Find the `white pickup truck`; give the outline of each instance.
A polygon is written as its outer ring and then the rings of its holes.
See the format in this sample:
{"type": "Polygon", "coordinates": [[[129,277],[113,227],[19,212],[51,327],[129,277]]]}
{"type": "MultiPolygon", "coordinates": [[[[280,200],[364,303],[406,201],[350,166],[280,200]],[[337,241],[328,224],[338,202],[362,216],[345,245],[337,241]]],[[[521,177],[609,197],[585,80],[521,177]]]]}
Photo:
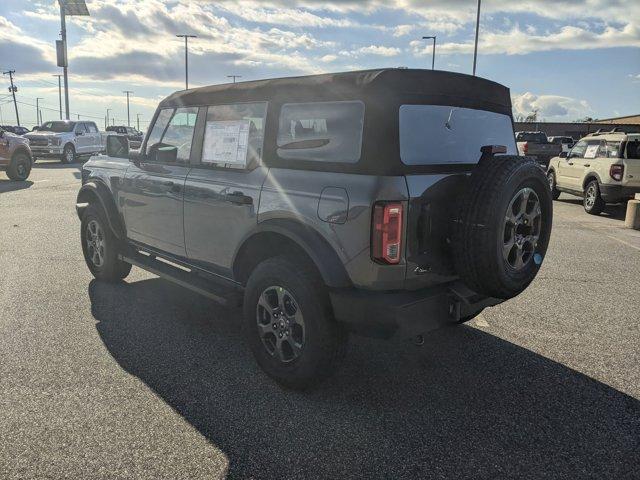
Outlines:
{"type": "Polygon", "coordinates": [[[59,158],[62,163],[72,163],[80,156],[87,156],[105,151],[102,133],[98,129],[95,123],[91,121],[61,121],[47,121],[36,131],[24,135],[29,141],[34,160],[38,158],[59,158]]]}

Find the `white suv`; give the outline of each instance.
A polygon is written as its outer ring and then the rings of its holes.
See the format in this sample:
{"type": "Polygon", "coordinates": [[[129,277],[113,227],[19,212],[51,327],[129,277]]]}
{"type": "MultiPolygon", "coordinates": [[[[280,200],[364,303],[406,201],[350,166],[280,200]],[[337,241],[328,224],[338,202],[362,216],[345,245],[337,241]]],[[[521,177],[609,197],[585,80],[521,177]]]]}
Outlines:
{"type": "Polygon", "coordinates": [[[614,131],[591,134],[578,141],[568,153],[562,153],[550,161],[547,175],[553,198],[557,199],[561,192],[566,192],[584,197],[585,212],[596,215],[601,213],[607,203],[616,203],[625,201],[640,192],[640,133],[628,133],[614,131]]]}

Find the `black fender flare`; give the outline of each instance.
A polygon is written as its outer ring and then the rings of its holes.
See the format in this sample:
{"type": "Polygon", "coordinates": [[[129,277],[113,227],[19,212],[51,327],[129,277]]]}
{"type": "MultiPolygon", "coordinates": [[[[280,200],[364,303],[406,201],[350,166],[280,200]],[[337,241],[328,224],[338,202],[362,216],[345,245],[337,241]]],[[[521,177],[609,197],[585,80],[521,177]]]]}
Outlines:
{"type": "Polygon", "coordinates": [[[584,192],[585,189],[587,184],[587,180],[593,177],[595,177],[598,183],[599,186],[603,183],[600,177],[597,173],[598,172],[591,172],[584,176],[585,177],[582,183],[582,191],[584,192]]]}
{"type": "Polygon", "coordinates": [[[122,220],[110,190],[103,182],[97,180],[93,180],[87,182],[81,187],[76,199],[76,209],[79,219],[81,219],[87,206],[93,202],[99,204],[105,213],[109,227],[117,238],[121,240],[126,236],[122,220]]]}
{"type": "Polygon", "coordinates": [[[341,259],[326,239],[312,227],[292,219],[270,219],[258,224],[256,229],[246,236],[234,253],[233,265],[234,269],[239,255],[247,244],[257,235],[265,233],[275,233],[288,238],[300,247],[309,257],[313,262],[321,275],[326,285],[333,288],[345,288],[353,285],[341,259]]]}

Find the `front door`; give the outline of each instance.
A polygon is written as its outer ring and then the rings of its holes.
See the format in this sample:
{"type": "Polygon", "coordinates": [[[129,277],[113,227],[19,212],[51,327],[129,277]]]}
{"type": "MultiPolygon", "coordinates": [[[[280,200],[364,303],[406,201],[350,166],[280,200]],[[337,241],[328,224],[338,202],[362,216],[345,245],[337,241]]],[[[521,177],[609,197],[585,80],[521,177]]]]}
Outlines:
{"type": "Polygon", "coordinates": [[[185,257],[185,251],[183,217],[183,201],[185,180],[189,171],[189,160],[197,112],[197,108],[168,109],[160,110],[148,140],[144,157],[130,166],[126,173],[123,191],[125,224],[128,238],[174,256],[185,257]]]}
{"type": "Polygon", "coordinates": [[[190,261],[216,273],[230,276],[233,258],[239,243],[256,227],[261,188],[269,169],[261,164],[267,103],[259,102],[207,107],[201,158],[197,159],[188,175],[185,187],[184,216],[186,251],[190,261]]]}
{"type": "Polygon", "coordinates": [[[557,172],[557,183],[560,188],[566,188],[575,191],[582,191],[582,174],[584,170],[583,159],[587,146],[587,141],[581,140],[573,147],[566,158],[561,159],[558,165],[557,172]]]}
{"type": "Polygon", "coordinates": [[[85,154],[88,150],[88,142],[90,142],[90,138],[86,128],[84,122],[78,122],[75,126],[74,131],[76,139],[75,147],[76,153],[81,154],[85,154]]]}

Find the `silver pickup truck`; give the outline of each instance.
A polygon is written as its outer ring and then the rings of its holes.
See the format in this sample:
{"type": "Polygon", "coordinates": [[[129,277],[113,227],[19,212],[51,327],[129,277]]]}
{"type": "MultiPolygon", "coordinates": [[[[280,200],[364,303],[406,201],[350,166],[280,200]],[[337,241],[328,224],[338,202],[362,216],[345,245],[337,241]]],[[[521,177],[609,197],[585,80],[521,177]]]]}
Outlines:
{"type": "Polygon", "coordinates": [[[94,122],[88,121],[60,121],[46,121],[38,130],[24,135],[29,141],[34,160],[38,158],[59,158],[62,163],[72,163],[80,156],[87,156],[104,151],[102,136],[94,122]]]}

